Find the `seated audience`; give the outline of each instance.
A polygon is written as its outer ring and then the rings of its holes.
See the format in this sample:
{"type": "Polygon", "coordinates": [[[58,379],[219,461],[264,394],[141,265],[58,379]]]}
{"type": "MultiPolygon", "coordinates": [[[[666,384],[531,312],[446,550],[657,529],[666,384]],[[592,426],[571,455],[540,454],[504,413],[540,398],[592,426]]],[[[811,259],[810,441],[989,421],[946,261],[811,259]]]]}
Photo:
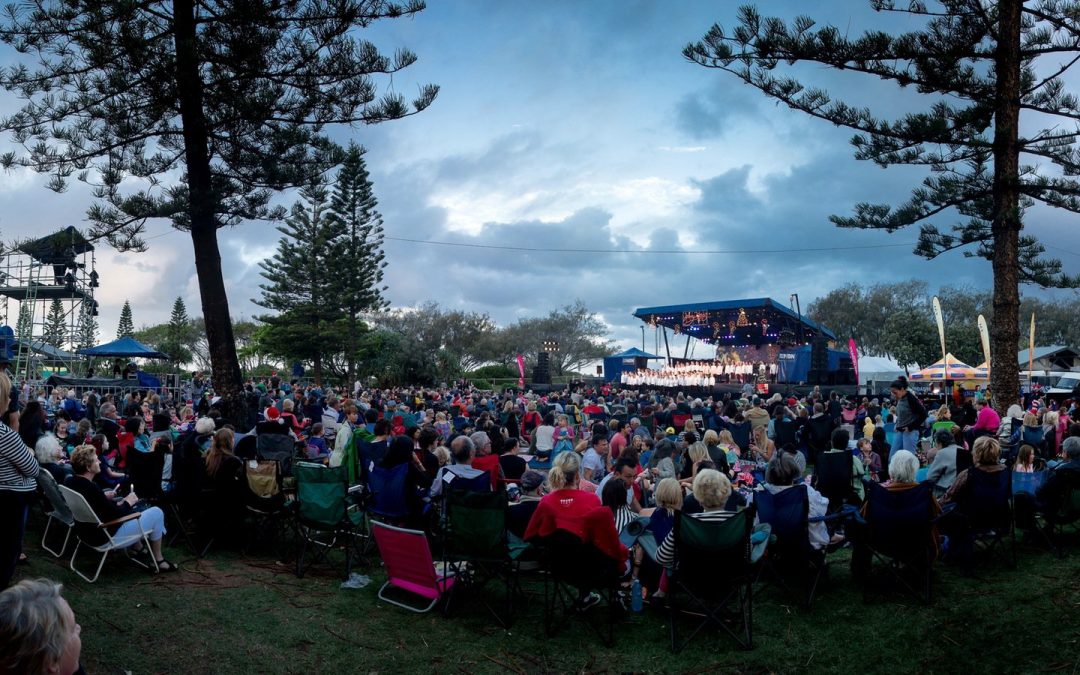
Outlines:
{"type": "MultiPolygon", "coordinates": [[[[134,507],[139,499],[133,491],[119,500],[114,492],[107,493],[93,480],[101,470],[101,464],[92,445],[83,445],[76,448],[71,460],[73,473],[66,481],[65,486],[82,495],[102,523],[114,523],[106,527],[113,537],[121,538],[137,534],[141,531],[147,531],[151,552],[160,571],[178,571],[177,567],[164,558],[161,549],[162,538],[165,534],[164,513],[157,507],[149,507],[142,511],[140,517],[120,523],[114,522],[135,512],[134,507]]],[[[80,532],[80,537],[89,543],[102,544],[108,540],[96,527],[78,525],[80,532]]],[[[133,550],[142,551],[141,541],[137,540],[132,545],[133,550]]]]}

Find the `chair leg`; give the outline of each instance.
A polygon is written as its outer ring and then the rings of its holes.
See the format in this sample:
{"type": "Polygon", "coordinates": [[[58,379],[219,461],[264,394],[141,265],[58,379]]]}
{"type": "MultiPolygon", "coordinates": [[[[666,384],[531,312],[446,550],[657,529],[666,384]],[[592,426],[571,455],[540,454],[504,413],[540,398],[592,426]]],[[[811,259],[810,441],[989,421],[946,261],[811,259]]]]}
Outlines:
{"type": "Polygon", "coordinates": [[[41,542],[41,548],[57,558],[61,558],[66,550],[67,546],[73,527],[69,525],[66,528],[66,532],[63,543],[59,550],[55,550],[47,545],[47,540],[54,518],[49,517],[43,535],[41,542]]]}
{"type": "Polygon", "coordinates": [[[94,583],[98,578],[108,555],[109,551],[106,551],[102,553],[95,572],[92,578],[87,576],[75,566],[75,561],[79,549],[81,546],[81,540],[77,544],[72,556],[70,563],[70,569],[89,583],[94,583]]]}

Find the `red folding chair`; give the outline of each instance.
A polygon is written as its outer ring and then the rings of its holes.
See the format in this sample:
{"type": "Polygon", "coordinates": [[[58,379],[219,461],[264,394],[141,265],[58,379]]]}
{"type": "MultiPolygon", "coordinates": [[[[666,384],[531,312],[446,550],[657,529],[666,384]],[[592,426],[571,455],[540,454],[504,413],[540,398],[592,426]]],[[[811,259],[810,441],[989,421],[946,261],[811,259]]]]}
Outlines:
{"type": "Polygon", "coordinates": [[[436,573],[434,562],[426,537],[422,531],[402,528],[372,520],[373,534],[387,573],[388,579],[378,592],[378,598],[392,604],[419,613],[430,611],[453,586],[455,582],[454,574],[441,575],[436,573]],[[387,597],[386,592],[390,586],[431,601],[425,607],[419,607],[387,597]]]}

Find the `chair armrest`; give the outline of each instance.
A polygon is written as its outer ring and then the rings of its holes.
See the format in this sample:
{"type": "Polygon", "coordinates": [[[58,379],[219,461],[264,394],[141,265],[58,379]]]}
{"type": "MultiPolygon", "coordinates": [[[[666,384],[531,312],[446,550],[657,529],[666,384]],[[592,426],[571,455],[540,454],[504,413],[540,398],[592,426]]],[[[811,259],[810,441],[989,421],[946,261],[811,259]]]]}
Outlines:
{"type": "Polygon", "coordinates": [[[141,512],[135,512],[108,522],[99,524],[99,528],[103,528],[124,523],[128,521],[140,518],[142,514],[141,512]]]}

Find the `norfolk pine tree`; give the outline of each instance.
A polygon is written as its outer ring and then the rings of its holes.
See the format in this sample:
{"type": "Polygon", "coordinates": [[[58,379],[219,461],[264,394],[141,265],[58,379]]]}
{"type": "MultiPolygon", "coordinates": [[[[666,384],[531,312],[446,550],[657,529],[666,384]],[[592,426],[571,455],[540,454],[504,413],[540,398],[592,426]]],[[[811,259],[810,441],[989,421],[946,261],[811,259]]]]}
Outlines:
{"type": "Polygon", "coordinates": [[[715,24],[701,41],[686,46],[683,56],[698,64],[727,71],[774,99],[811,116],[854,130],[855,157],[885,167],[902,164],[928,167],[929,174],[901,206],[859,203],[852,216],[830,218],[839,227],[898,230],[914,225],[921,227],[915,253],[931,259],[954,248],[991,261],[993,276],[992,364],[991,381],[995,406],[1002,410],[1018,399],[1019,283],[1032,283],[1047,287],[1076,287],[1080,278],[1064,274],[1060,261],[1042,256],[1045,250],[1035,237],[1022,233],[1025,210],[1038,203],[1080,214],[1080,154],[1075,146],[1080,110],[1080,99],[1065,90],[1062,77],[1080,57],[1080,2],[1060,0],[1003,0],[999,2],[972,0],[913,1],[900,8],[890,0],[871,0],[876,11],[899,13],[924,22],[926,28],[896,35],[874,30],[852,40],[834,26],[818,26],[811,18],[798,17],[789,26],[781,19],[763,18],[752,6],[739,9],[739,25],[730,33],[715,24]],[[925,111],[883,120],[868,109],[832,99],[826,91],[774,73],[781,64],[818,64],[878,78],[915,91],[931,102],[925,111]],[[933,223],[943,219],[954,221],[946,231],[933,223]],[[1042,131],[1020,135],[1021,114],[1026,129],[1042,131]]]}
{"type": "Polygon", "coordinates": [[[381,247],[383,240],[382,219],[376,208],[377,202],[363,157],[363,149],[351,143],[337,175],[327,217],[338,229],[334,256],[330,262],[333,273],[334,302],[341,306],[345,324],[345,359],[347,366],[347,382],[351,385],[356,376],[356,362],[362,328],[361,315],[367,312],[379,312],[389,305],[383,298],[383,269],[386,265],[381,247]]]}
{"type": "Polygon", "coordinates": [[[300,190],[303,201],[294,204],[290,216],[277,229],[283,235],[272,259],[258,263],[268,284],[260,284],[262,296],[252,302],[278,313],[257,317],[269,327],[265,334],[265,343],[270,351],[290,359],[312,362],[315,382],[321,384],[324,356],[336,352],[340,344],[340,306],[337,302],[337,292],[331,287],[332,273],[331,264],[338,227],[326,217],[327,193],[325,185],[318,183],[300,190]]]}
{"type": "Polygon", "coordinates": [[[8,7],[0,20],[0,38],[26,56],[26,61],[0,71],[0,86],[27,100],[24,108],[0,120],[0,131],[8,131],[25,152],[0,155],[0,164],[8,168],[20,165],[51,175],[50,188],[61,192],[72,175],[92,185],[99,201],[89,209],[90,239],[104,239],[120,250],[145,250],[142,236],[147,219],[165,219],[191,236],[214,385],[230,418],[243,418],[242,382],[222,272],[217,230],[247,220],[282,218],[286,210],[269,204],[275,191],[307,185],[343,160],[344,151],[325,134],[328,126],[379,123],[419,112],[432,103],[438,91],[434,85],[423,85],[411,102],[395,91],[379,95],[374,76],[390,77],[412,64],[417,57],[403,48],[388,57],[356,33],[379,19],[412,16],[424,8],[423,0],[288,0],[266,3],[238,3],[209,0],[33,0],[8,7]]]}
{"type": "Polygon", "coordinates": [[[130,302],[126,300],[123,306],[120,317],[117,330],[117,339],[125,337],[132,337],[134,333],[134,326],[130,302]]]}
{"type": "Polygon", "coordinates": [[[59,349],[60,349],[67,339],[67,330],[66,319],[63,304],[59,298],[54,298],[50,305],[50,308],[45,318],[45,323],[42,341],[59,349]]]}
{"type": "Polygon", "coordinates": [[[167,335],[162,350],[169,355],[171,363],[177,367],[190,361],[192,356],[189,346],[191,342],[191,323],[182,297],[178,296],[175,300],[167,327],[167,335]]]}

